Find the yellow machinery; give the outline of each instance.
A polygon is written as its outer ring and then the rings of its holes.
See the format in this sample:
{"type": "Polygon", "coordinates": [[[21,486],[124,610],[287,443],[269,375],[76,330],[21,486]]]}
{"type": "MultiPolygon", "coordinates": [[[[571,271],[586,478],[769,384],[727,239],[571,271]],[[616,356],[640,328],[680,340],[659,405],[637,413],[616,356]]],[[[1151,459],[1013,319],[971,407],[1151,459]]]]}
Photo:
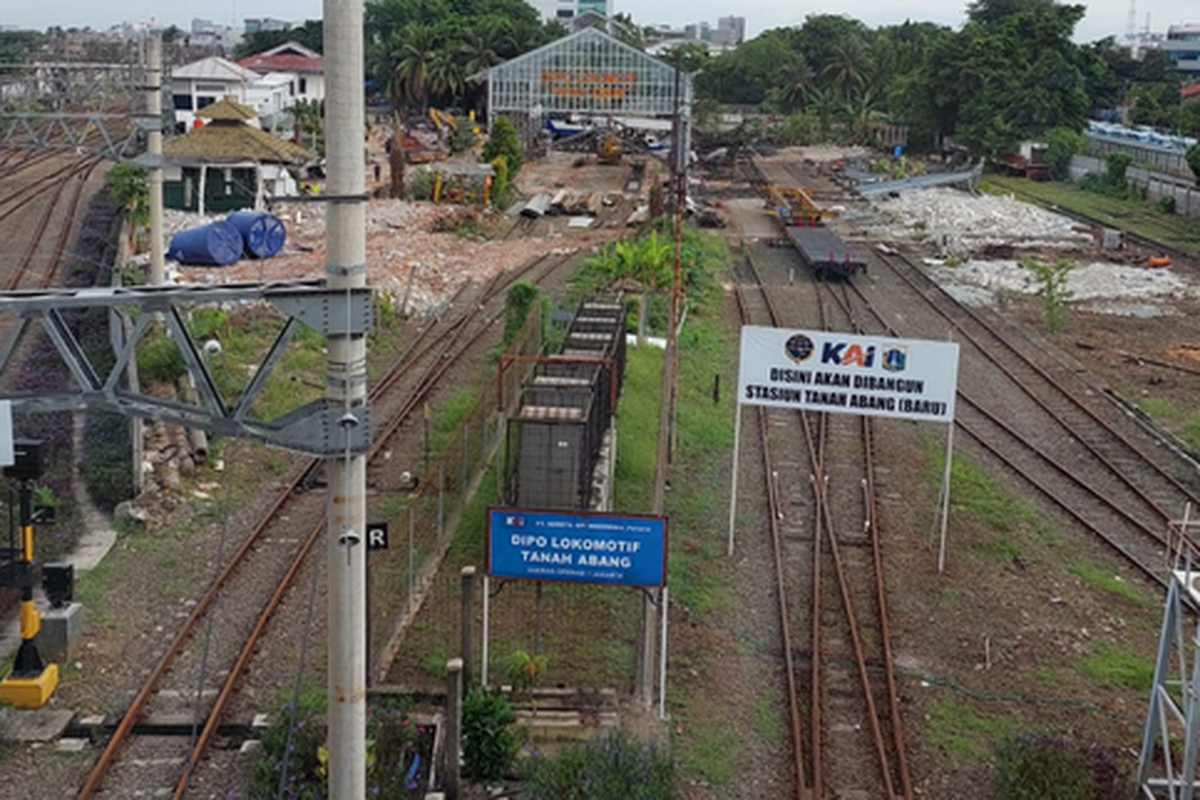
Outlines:
{"type": "Polygon", "coordinates": [[[823,224],[824,220],[837,217],[837,212],[821,208],[804,189],[795,187],[764,186],[760,188],[766,196],[768,207],[773,215],[777,217],[782,225],[808,227],[823,224]]]}
{"type": "Polygon", "coordinates": [[[452,114],[430,107],[428,111],[429,116],[439,133],[445,135],[447,134],[452,135],[457,132],[457,122],[452,114]]]}
{"type": "Polygon", "coordinates": [[[615,164],[619,163],[622,153],[622,147],[619,138],[611,132],[605,132],[598,145],[597,156],[598,162],[604,164],[615,164]]]}

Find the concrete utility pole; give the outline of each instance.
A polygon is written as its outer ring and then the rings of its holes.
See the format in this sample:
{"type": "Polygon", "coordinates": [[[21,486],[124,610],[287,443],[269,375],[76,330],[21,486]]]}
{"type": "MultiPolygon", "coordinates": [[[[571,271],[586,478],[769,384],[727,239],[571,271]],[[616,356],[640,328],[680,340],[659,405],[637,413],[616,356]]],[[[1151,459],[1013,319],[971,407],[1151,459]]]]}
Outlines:
{"type": "Polygon", "coordinates": [[[146,55],[147,61],[146,67],[147,117],[150,125],[147,138],[147,151],[151,161],[148,178],[150,242],[150,286],[161,286],[165,279],[163,229],[162,117],[162,44],[161,31],[155,30],[148,34],[146,55]]]}
{"type": "MultiPolygon", "coordinates": [[[[352,453],[348,445],[344,455],[327,458],[329,482],[328,533],[328,695],[329,793],[330,800],[362,800],[366,791],[366,580],[365,501],[366,455],[352,453]]],[[[323,0],[324,52],[326,69],[327,233],[327,284],[330,289],[345,289],[348,308],[351,290],[366,286],[364,119],[363,0],[323,0]]],[[[366,425],[366,341],[364,335],[331,335],[328,339],[327,399],[344,407],[342,424],[348,428],[366,425]]]]}

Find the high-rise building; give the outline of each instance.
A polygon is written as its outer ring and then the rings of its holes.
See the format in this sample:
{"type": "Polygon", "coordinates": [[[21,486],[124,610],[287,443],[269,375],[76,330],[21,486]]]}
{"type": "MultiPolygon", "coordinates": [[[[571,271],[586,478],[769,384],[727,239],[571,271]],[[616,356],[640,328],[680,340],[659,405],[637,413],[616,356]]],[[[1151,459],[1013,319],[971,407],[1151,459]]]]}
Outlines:
{"type": "Polygon", "coordinates": [[[1169,25],[1166,39],[1160,43],[1160,47],[1173,61],[1177,71],[1188,74],[1200,74],[1200,24],[1169,25]]]}
{"type": "Polygon", "coordinates": [[[613,15],[613,0],[529,0],[531,5],[538,11],[544,21],[555,21],[566,22],[582,14],[590,11],[609,17],[613,15]]]}

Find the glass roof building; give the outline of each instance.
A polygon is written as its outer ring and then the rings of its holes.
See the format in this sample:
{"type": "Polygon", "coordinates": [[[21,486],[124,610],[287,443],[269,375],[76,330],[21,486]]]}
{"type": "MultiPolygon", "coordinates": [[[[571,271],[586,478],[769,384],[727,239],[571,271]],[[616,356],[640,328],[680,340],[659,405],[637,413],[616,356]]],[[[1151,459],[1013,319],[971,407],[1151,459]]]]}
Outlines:
{"type": "Polygon", "coordinates": [[[683,143],[687,143],[693,91],[691,75],[594,28],[588,27],[492,68],[476,77],[487,81],[488,122],[501,115],[511,118],[517,128],[527,132],[541,130],[547,118],[616,119],[627,122],[632,119],[657,120],[672,119],[679,114],[683,143]]]}

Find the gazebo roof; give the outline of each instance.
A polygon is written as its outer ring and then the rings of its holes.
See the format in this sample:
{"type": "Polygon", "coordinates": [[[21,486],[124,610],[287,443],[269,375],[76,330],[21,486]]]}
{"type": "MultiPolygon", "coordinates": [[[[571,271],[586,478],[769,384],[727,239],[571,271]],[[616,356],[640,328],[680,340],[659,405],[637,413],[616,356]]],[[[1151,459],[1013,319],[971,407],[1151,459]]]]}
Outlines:
{"type": "Polygon", "coordinates": [[[258,113],[254,109],[228,98],[224,98],[213,103],[196,112],[196,116],[216,121],[230,121],[243,122],[257,117],[258,113]]]}
{"type": "Polygon", "coordinates": [[[219,120],[195,129],[180,137],[169,139],[163,143],[163,153],[173,161],[228,162],[242,162],[247,161],[301,165],[310,161],[313,157],[308,150],[276,136],[245,124],[241,121],[219,120]]]}

